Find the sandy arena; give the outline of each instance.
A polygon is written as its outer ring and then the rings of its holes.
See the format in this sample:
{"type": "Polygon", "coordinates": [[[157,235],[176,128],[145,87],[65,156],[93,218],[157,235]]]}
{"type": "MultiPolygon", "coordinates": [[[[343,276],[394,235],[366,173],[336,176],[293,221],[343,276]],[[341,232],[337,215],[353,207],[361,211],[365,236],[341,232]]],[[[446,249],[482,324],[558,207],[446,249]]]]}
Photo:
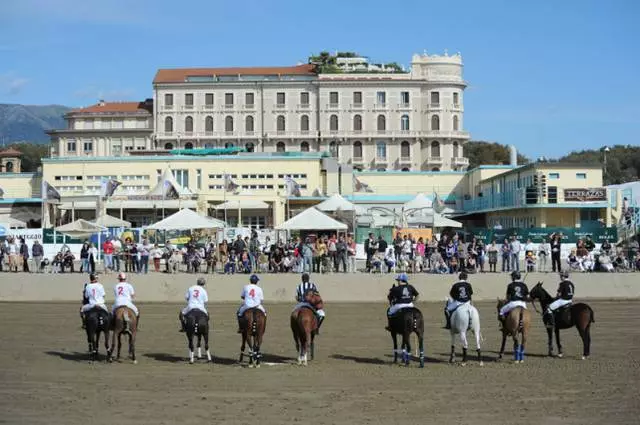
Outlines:
{"type": "Polygon", "coordinates": [[[580,361],[581,343],[575,330],[563,331],[565,359],[546,358],[546,334],[537,316],[524,365],[495,361],[500,342],[493,303],[477,303],[483,322],[485,367],[479,367],[474,359],[465,367],[446,364],[450,334],[442,328],[441,303],[420,303],[425,315],[427,366],[423,369],[390,365],[391,341],[385,330],[384,304],[328,304],[328,318],[317,342],[316,359],[305,369],[294,364],[295,352],[287,319],[292,305],[278,304],[269,306],[268,324],[263,347],[268,364],[257,370],[236,365],[240,339],[235,331],[234,304],[211,305],[213,316],[212,348],[214,363],[186,364],[186,338],[177,332],[177,304],[140,304],[142,315],[137,347],[139,363],[87,364],[85,333],[80,328],[77,303],[0,303],[0,423],[21,424],[197,424],[210,423],[239,424],[281,424],[285,423],[342,424],[438,423],[445,424],[636,424],[640,413],[640,364],[635,357],[640,347],[640,301],[590,301],[597,322],[592,327],[592,358],[580,361]]]}

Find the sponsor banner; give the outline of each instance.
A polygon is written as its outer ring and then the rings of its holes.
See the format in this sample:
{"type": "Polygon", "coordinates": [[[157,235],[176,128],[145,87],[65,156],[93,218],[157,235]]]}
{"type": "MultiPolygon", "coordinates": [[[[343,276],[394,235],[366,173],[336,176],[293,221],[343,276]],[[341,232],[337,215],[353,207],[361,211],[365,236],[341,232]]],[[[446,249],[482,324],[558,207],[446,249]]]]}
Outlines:
{"type": "Polygon", "coordinates": [[[550,227],[546,228],[528,228],[492,229],[469,229],[466,231],[460,231],[459,234],[466,234],[468,239],[475,235],[477,240],[482,240],[486,243],[490,243],[495,238],[497,242],[501,242],[505,239],[515,235],[520,242],[525,242],[530,239],[535,243],[539,243],[543,241],[549,241],[550,235],[554,233],[562,235],[561,240],[562,243],[575,243],[580,239],[584,239],[587,235],[591,236],[595,243],[601,243],[605,241],[613,242],[617,242],[617,228],[613,227],[609,228],[598,228],[588,229],[561,227],[550,227]]]}
{"type": "Polygon", "coordinates": [[[607,201],[607,195],[606,188],[600,187],[602,188],[590,188],[568,189],[564,189],[564,202],[588,202],[603,201],[607,201]]]}

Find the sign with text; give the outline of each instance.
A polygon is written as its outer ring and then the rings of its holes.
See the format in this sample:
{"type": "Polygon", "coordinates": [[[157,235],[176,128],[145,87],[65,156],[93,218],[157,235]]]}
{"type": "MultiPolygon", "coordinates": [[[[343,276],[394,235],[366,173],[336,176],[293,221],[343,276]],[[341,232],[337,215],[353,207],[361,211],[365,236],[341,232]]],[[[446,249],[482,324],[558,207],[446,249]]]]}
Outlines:
{"type": "Polygon", "coordinates": [[[582,188],[580,189],[564,189],[564,198],[565,202],[578,202],[601,201],[606,201],[607,197],[606,188],[582,188]]]}

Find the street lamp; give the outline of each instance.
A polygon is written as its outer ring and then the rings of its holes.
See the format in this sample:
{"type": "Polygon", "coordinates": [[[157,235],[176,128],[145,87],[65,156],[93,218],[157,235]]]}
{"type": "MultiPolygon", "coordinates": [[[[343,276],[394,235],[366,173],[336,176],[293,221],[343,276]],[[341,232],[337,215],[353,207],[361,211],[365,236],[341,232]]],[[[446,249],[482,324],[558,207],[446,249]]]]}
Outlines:
{"type": "Polygon", "coordinates": [[[603,150],[603,164],[604,168],[603,173],[603,181],[606,185],[607,167],[607,153],[610,152],[610,148],[608,146],[604,146],[602,150],[603,150]]]}

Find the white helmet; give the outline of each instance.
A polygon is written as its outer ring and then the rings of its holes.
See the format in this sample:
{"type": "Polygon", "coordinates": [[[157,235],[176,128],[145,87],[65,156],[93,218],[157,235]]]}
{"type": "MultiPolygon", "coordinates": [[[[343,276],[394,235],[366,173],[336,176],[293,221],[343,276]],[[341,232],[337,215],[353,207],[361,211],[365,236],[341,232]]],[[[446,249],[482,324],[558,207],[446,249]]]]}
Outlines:
{"type": "Polygon", "coordinates": [[[117,277],[119,281],[126,281],[127,277],[125,273],[124,272],[120,272],[117,277]]]}

